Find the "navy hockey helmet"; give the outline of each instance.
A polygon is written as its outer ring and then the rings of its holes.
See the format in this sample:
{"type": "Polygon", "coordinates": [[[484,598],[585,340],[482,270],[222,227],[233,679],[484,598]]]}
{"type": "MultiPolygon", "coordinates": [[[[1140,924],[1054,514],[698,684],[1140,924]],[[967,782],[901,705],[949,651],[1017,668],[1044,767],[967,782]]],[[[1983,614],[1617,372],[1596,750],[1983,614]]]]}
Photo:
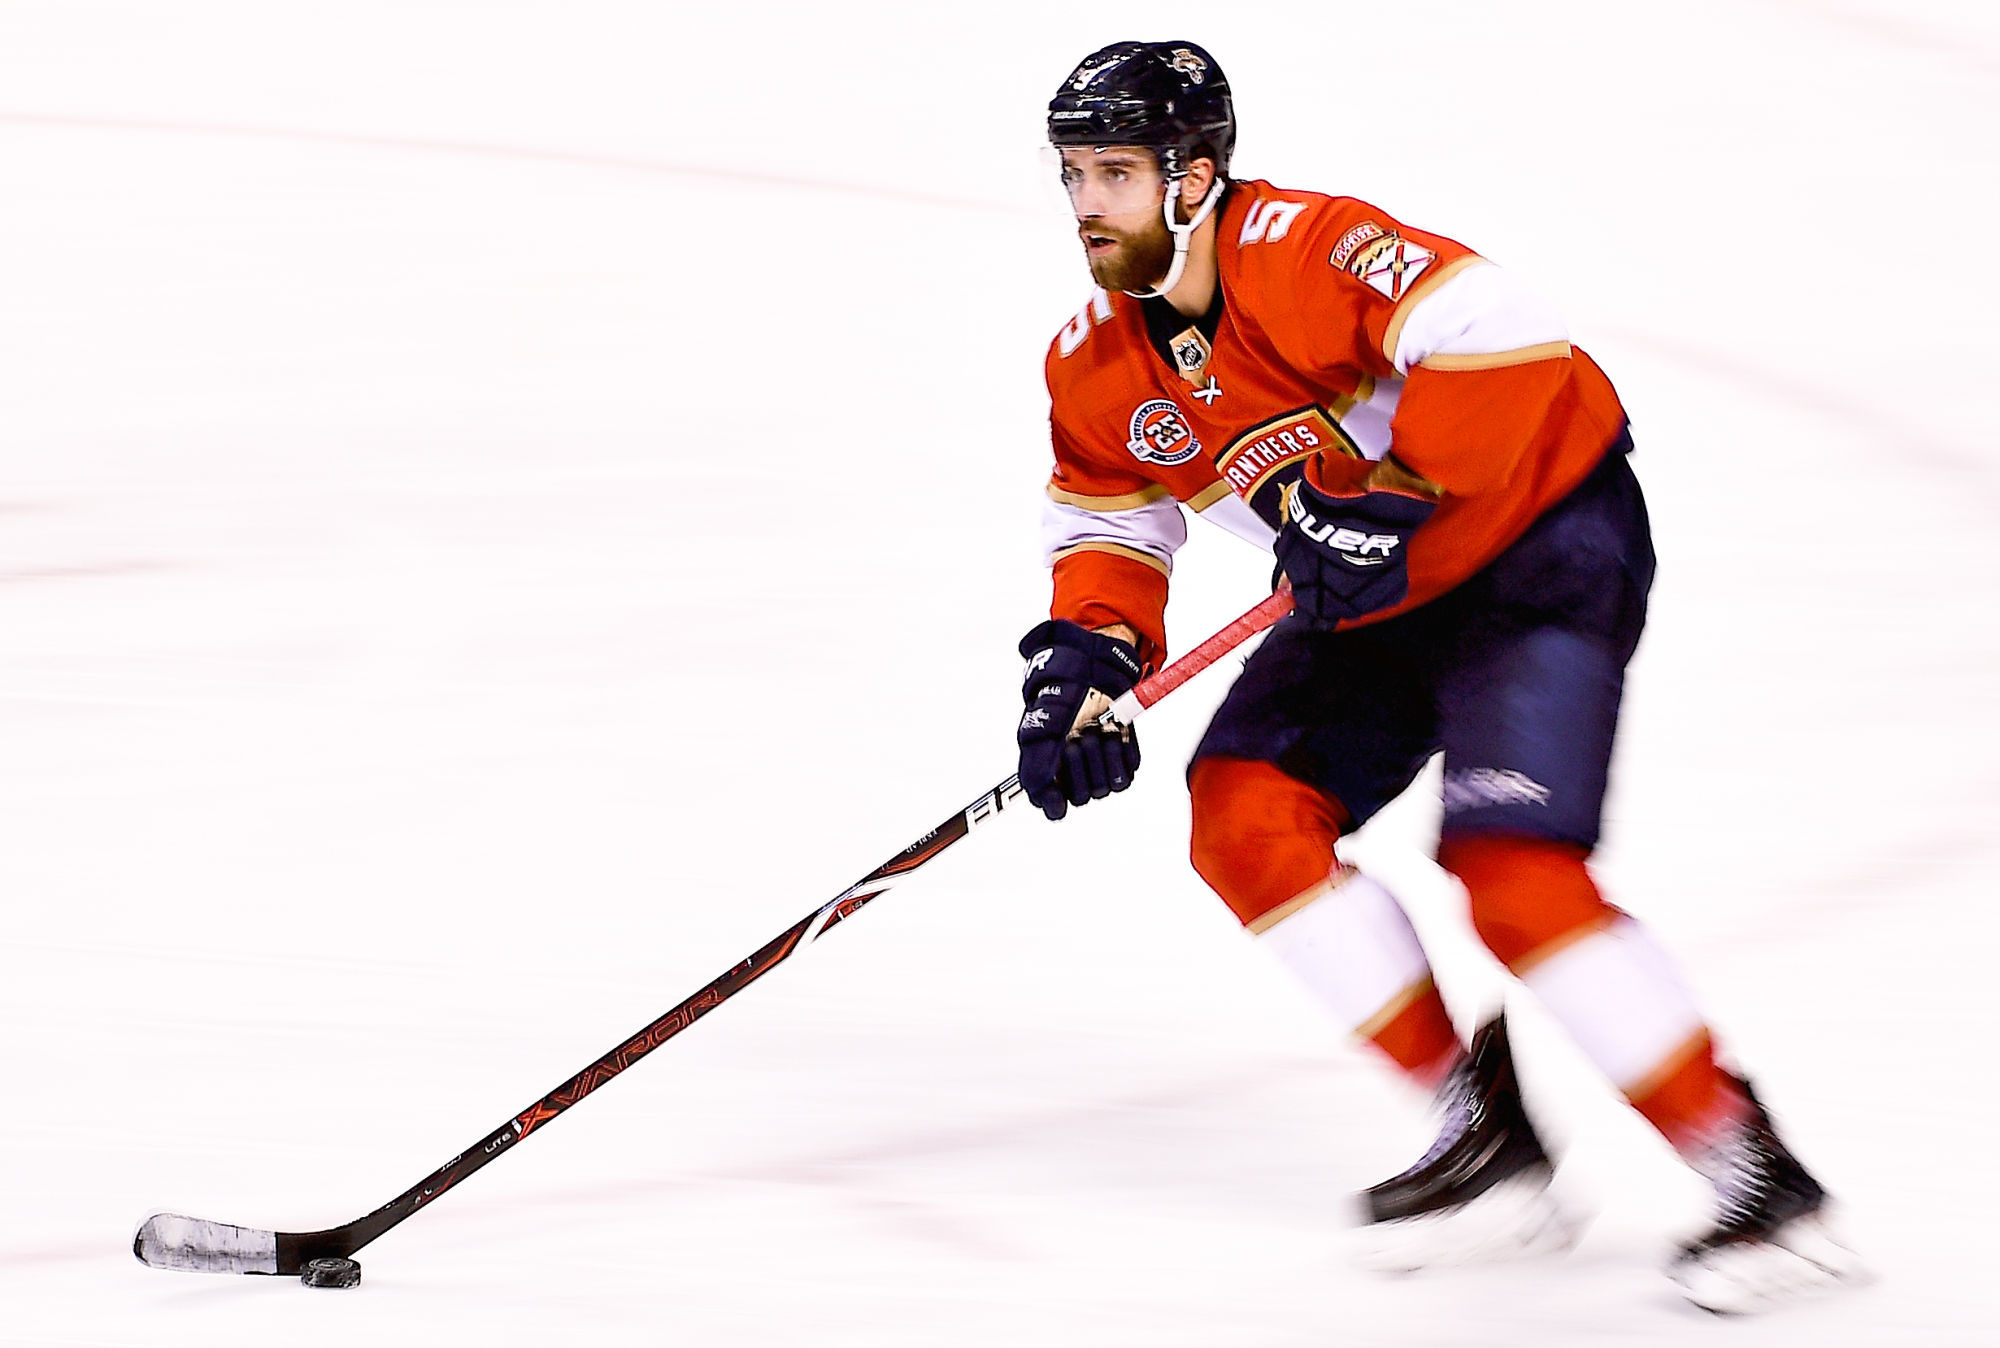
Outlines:
{"type": "Polygon", "coordinates": [[[1190,42],[1120,42],[1090,54],[1070,74],[1048,106],[1049,141],[1057,147],[1131,145],[1152,149],[1160,158],[1162,171],[1172,180],[1185,175],[1194,157],[1209,157],[1215,161],[1219,178],[1226,176],[1237,133],[1230,87],[1221,69],[1203,48],[1190,42]]]}

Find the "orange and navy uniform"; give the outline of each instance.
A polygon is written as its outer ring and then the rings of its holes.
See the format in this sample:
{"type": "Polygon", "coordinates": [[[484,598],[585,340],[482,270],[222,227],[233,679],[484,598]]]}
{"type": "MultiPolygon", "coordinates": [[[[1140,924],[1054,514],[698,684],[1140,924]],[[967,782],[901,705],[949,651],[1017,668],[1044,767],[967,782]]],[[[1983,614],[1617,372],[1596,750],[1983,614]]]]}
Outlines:
{"type": "Polygon", "coordinates": [[[1387,455],[1444,491],[1438,510],[1408,544],[1409,597],[1356,623],[1376,622],[1435,599],[1479,570],[1586,476],[1621,432],[1625,415],[1607,377],[1569,338],[1560,318],[1508,273],[1449,238],[1409,228],[1366,202],[1246,181],[1232,183],[1216,218],[1222,313],[1211,338],[1196,325],[1169,341],[1172,363],[1153,345],[1139,299],[1098,291],[1052,343],[1046,361],[1054,461],[1043,539],[1055,575],[1052,615],[1095,628],[1123,621],[1139,631],[1149,661],[1165,654],[1164,613],[1173,554],[1186,537],[1182,506],[1261,546],[1275,537],[1281,487],[1309,469],[1338,472],[1340,456],[1377,461],[1387,455]]]}
{"type": "MultiPolygon", "coordinates": [[[[1410,228],[1363,201],[1233,182],[1217,218],[1220,307],[1196,322],[1100,289],[1053,343],[1046,361],[1054,458],[1044,536],[1054,575],[1052,615],[1095,628],[1122,622],[1139,631],[1144,659],[1165,655],[1164,611],[1173,556],[1186,537],[1184,507],[1261,546],[1275,539],[1284,486],[1302,476],[1345,487],[1386,456],[1441,490],[1438,508],[1407,542],[1408,599],[1340,626],[1375,624],[1437,599],[1477,574],[1595,473],[1624,435],[1625,414],[1610,383],[1553,312],[1513,276],[1451,239],[1410,228]]],[[[1460,1054],[1456,1033],[1408,919],[1384,890],[1353,879],[1336,863],[1336,840],[1358,821],[1327,786],[1258,755],[1236,756],[1205,741],[1190,771],[1194,864],[1243,923],[1293,963],[1362,1034],[1419,1080],[1434,1081],[1460,1054]]],[[[1691,1152],[1743,1107],[1695,1008],[1660,967],[1643,935],[1597,891],[1581,843],[1524,832],[1449,832],[1438,859],[1466,885],[1476,931],[1582,1038],[1593,1058],[1670,1141],[1691,1152]]]]}

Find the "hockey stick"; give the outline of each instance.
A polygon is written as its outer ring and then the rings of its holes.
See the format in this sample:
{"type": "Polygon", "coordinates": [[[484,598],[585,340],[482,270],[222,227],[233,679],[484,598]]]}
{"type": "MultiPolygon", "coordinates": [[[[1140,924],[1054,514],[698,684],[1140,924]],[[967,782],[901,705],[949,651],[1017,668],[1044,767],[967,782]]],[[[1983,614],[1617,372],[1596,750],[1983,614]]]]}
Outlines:
{"type": "MultiPolygon", "coordinates": [[[[387,1204],[345,1225],[312,1232],[274,1232],[164,1213],[147,1218],[133,1239],[134,1254],[148,1266],[192,1272],[298,1275],[315,1259],[348,1257],[445,1193],[759,978],[995,816],[1022,793],[1017,778],[1011,776],[685,1000],[387,1204]]],[[[1285,587],[1118,699],[1106,716],[1125,723],[1291,610],[1292,597],[1285,587]]]]}

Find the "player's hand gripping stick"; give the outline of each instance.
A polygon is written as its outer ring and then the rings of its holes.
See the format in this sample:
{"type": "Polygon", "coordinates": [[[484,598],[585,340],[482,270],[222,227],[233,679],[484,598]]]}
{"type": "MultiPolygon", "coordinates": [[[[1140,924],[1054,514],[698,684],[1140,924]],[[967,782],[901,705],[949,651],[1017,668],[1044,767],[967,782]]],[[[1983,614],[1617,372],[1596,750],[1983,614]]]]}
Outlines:
{"type": "Polygon", "coordinates": [[[1061,619],[1039,624],[1022,639],[1019,650],[1026,662],[1022,692],[1025,708],[1017,729],[1019,752],[1018,778],[1031,803],[1053,820],[1062,819],[1068,808],[1127,788],[1139,765],[1141,754],[1129,723],[1099,721],[1112,699],[1131,690],[1142,679],[1140,656],[1130,643],[1061,619]]]}

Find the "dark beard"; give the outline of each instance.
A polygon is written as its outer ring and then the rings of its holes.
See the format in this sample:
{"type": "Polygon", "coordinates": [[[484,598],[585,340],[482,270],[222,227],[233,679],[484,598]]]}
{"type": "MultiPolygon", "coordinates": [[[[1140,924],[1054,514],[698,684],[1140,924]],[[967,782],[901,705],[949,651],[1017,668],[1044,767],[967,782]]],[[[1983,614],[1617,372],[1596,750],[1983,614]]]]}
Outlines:
{"type": "Polygon", "coordinates": [[[1090,270],[1096,283],[1109,291],[1147,291],[1166,277],[1174,255],[1173,240],[1162,220],[1145,233],[1137,236],[1114,234],[1121,247],[1107,255],[1089,260],[1090,270]]]}

